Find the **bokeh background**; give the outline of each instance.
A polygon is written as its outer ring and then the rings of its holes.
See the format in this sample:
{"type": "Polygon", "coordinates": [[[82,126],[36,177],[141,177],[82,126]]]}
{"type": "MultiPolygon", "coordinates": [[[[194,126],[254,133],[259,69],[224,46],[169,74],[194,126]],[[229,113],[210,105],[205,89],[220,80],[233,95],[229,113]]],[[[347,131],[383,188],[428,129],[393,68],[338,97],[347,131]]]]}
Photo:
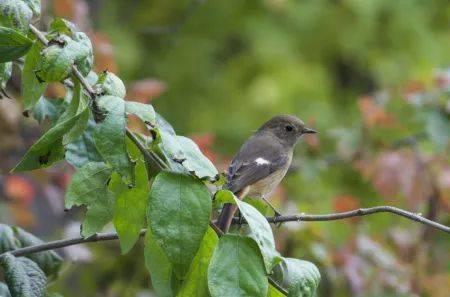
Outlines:
{"type": "MultiPolygon", "coordinates": [[[[171,122],[179,133],[192,137],[219,168],[225,170],[230,159],[245,139],[263,122],[275,114],[288,113],[296,115],[321,132],[316,136],[307,136],[298,147],[293,166],[283,184],[274,194],[273,201],[283,213],[327,213],[381,205],[392,205],[413,211],[448,225],[450,220],[450,3],[445,0],[313,0],[298,1],[290,0],[133,0],[45,0],[41,25],[42,30],[54,16],[64,17],[76,23],[81,30],[88,32],[94,44],[97,71],[108,70],[116,73],[127,83],[127,99],[153,103],[157,111],[171,122]]],[[[317,264],[322,274],[319,296],[419,296],[448,297],[450,290],[450,240],[448,235],[390,214],[378,214],[368,217],[332,222],[291,223],[274,230],[279,251],[286,256],[306,259],[317,264]]],[[[18,100],[0,99],[0,219],[2,223],[17,224],[47,240],[78,235],[82,210],[65,212],[63,206],[64,193],[73,171],[68,164],[59,164],[51,169],[13,175],[8,172],[45,128],[32,119],[23,117],[19,93],[20,79],[17,75],[9,83],[7,91],[18,100]]],[[[148,275],[143,264],[140,243],[128,256],[120,256],[117,242],[69,247],[62,252],[69,261],[60,277],[49,287],[68,296],[153,296],[148,275]]],[[[51,99],[65,95],[62,86],[52,85],[45,95],[51,99]]]]}

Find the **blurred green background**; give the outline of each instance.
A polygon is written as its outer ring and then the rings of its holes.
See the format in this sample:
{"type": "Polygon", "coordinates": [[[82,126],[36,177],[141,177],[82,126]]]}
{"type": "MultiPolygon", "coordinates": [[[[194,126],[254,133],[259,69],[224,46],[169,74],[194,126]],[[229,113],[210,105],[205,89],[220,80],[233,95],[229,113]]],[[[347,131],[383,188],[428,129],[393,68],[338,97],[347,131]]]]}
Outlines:
{"type": "MultiPolygon", "coordinates": [[[[448,225],[450,220],[450,3],[444,0],[421,1],[417,0],[314,0],[305,1],[283,0],[129,0],[47,0],[42,20],[45,25],[55,15],[68,18],[90,34],[96,53],[96,70],[108,69],[118,74],[128,85],[127,99],[151,103],[181,133],[192,137],[221,170],[225,170],[229,160],[246,138],[266,120],[277,113],[295,114],[320,132],[317,137],[307,137],[298,146],[292,170],[281,187],[274,194],[273,200],[283,213],[328,213],[381,205],[392,205],[413,211],[448,225]]],[[[369,217],[333,222],[290,223],[274,230],[279,250],[283,255],[310,260],[320,267],[322,275],[319,296],[421,296],[446,297],[450,291],[450,241],[448,236],[393,215],[377,214],[369,217]]],[[[39,133],[35,124],[17,117],[1,137],[9,144],[1,146],[2,160],[0,211],[3,221],[20,224],[48,239],[77,234],[77,214],[62,212],[62,198],[71,170],[67,165],[42,173],[14,176],[6,174],[26,148],[32,126],[39,133]]],[[[74,261],[51,287],[67,296],[153,296],[139,245],[128,256],[119,256],[117,243],[106,243],[64,252],[74,261]]],[[[2,100],[0,105],[0,119],[13,109],[2,100]]],[[[9,86],[12,93],[17,85],[12,81],[9,86]]],[[[58,86],[49,91],[58,94],[58,86]]]]}

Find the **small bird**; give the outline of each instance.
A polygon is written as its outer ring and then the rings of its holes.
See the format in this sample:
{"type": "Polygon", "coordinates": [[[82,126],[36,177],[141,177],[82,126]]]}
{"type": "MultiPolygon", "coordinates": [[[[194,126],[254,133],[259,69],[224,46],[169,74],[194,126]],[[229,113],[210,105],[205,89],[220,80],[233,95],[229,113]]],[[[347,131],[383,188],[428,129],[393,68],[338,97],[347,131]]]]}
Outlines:
{"type": "MultiPolygon", "coordinates": [[[[240,199],[246,196],[261,198],[273,209],[276,215],[280,215],[267,199],[270,194],[282,180],[289,168],[292,160],[293,152],[295,145],[303,134],[310,134],[317,133],[315,130],[305,127],[305,123],[293,115],[279,115],[274,117],[265,123],[243,144],[238,153],[234,157],[228,170],[226,188],[232,192],[240,199]]],[[[237,209],[236,205],[226,203],[223,208],[218,220],[218,226],[223,232],[227,232],[231,224],[234,215],[237,209]]]]}

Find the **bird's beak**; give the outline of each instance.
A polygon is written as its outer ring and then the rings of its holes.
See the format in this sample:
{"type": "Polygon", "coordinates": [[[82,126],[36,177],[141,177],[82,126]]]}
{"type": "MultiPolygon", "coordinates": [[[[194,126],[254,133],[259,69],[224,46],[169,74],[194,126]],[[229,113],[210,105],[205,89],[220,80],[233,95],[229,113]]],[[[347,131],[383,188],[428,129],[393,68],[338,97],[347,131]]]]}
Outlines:
{"type": "Polygon", "coordinates": [[[317,131],[310,128],[304,127],[302,133],[305,134],[313,134],[318,133],[317,131]]]}

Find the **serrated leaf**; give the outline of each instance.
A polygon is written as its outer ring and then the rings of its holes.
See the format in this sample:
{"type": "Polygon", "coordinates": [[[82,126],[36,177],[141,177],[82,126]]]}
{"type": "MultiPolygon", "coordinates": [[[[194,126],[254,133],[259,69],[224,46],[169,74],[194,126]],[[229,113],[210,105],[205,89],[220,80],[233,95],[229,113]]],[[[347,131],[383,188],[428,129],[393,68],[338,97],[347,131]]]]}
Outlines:
{"type": "Polygon", "coordinates": [[[64,109],[64,100],[60,99],[48,99],[42,96],[37,102],[33,109],[32,115],[41,125],[45,120],[49,120],[53,125],[61,115],[64,109]]]}
{"type": "Polygon", "coordinates": [[[59,44],[55,44],[50,46],[43,49],[41,53],[41,57],[39,61],[35,72],[37,76],[41,81],[50,82],[58,82],[63,80],[67,78],[71,71],[71,67],[74,63],[74,55],[68,50],[64,47],[60,46],[59,44]]]}
{"type": "Polygon", "coordinates": [[[159,297],[173,297],[176,293],[172,286],[174,276],[173,272],[173,268],[167,257],[164,253],[161,248],[157,243],[150,229],[148,229],[145,238],[145,245],[144,249],[145,263],[146,267],[150,274],[153,288],[159,297]]]}
{"type": "Polygon", "coordinates": [[[204,184],[192,177],[185,175],[167,172],[161,172],[155,179],[151,188],[148,211],[148,222],[156,239],[173,265],[175,273],[181,278],[185,275],[193,259],[199,248],[202,239],[208,227],[211,208],[211,200],[209,192],[204,184]]]}
{"type": "Polygon", "coordinates": [[[96,146],[103,159],[113,166],[116,171],[122,176],[127,184],[131,185],[133,182],[133,164],[130,162],[126,147],[125,140],[126,119],[125,114],[125,104],[122,98],[112,96],[103,96],[98,99],[98,104],[106,113],[104,120],[96,124],[93,135],[96,146]]]}
{"type": "Polygon", "coordinates": [[[3,268],[5,276],[5,280],[12,296],[17,297],[41,297],[44,295],[46,288],[46,278],[44,272],[40,269],[38,265],[29,259],[21,257],[17,258],[8,253],[0,257],[0,263],[3,268]]]}
{"type": "Polygon", "coordinates": [[[208,228],[206,233],[203,239],[200,247],[191,265],[177,297],[206,296],[204,297],[210,296],[208,288],[207,273],[210,261],[215,248],[218,243],[218,238],[214,230],[208,228]]]}
{"type": "Polygon", "coordinates": [[[266,297],[268,290],[268,282],[263,261],[258,247],[253,239],[236,235],[227,234],[220,238],[219,243],[212,257],[208,272],[208,286],[212,297],[221,297],[225,296],[242,297],[246,296],[250,297],[266,297]]]}
{"type": "MultiPolygon", "coordinates": [[[[53,251],[43,251],[45,252],[34,253],[27,256],[30,259],[36,263],[44,272],[48,277],[54,278],[57,276],[62,263],[62,258],[58,254],[53,251]]],[[[20,243],[21,247],[25,247],[29,246],[38,245],[44,243],[42,240],[30,233],[18,227],[13,228],[15,236],[20,243]]]]}
{"type": "Polygon", "coordinates": [[[28,32],[28,27],[30,23],[33,16],[33,12],[30,8],[25,2],[16,0],[2,0],[0,3],[0,26],[16,29],[24,33],[28,32]]]}
{"type": "Polygon", "coordinates": [[[125,86],[120,78],[118,77],[113,73],[106,71],[104,71],[99,75],[97,83],[95,86],[98,90],[106,95],[108,95],[115,96],[120,98],[124,98],[126,94],[126,90],[125,86]]]}
{"type": "Polygon", "coordinates": [[[30,148],[16,167],[12,171],[16,172],[30,170],[47,167],[64,158],[64,148],[62,144],[62,140],[64,135],[69,132],[83,114],[83,111],[89,107],[84,106],[84,109],[74,115],[71,115],[70,111],[67,111],[61,116],[62,120],[58,121],[58,123],[51,128],[30,148]]]}
{"type": "Polygon", "coordinates": [[[284,271],[284,285],[282,285],[288,289],[288,297],[311,297],[315,296],[316,290],[319,284],[321,278],[320,273],[317,267],[312,263],[307,261],[291,258],[284,258],[284,262],[286,265],[286,271],[284,271]]]}
{"type": "Polygon", "coordinates": [[[34,43],[30,50],[25,58],[23,73],[22,78],[22,84],[21,88],[24,101],[24,109],[29,110],[33,108],[36,103],[41,97],[47,87],[47,83],[39,81],[36,76],[35,71],[40,60],[40,53],[41,45],[38,43],[34,43]]]}
{"type": "Polygon", "coordinates": [[[148,204],[149,188],[149,184],[146,166],[143,156],[135,145],[129,141],[128,144],[128,149],[132,158],[135,163],[135,176],[136,178],[134,187],[129,188],[122,180],[119,175],[113,174],[111,181],[108,188],[115,194],[115,206],[113,222],[116,230],[119,236],[121,249],[123,254],[127,253],[134,245],[139,238],[141,229],[144,227],[146,215],[146,208],[148,204]]]}
{"type": "Polygon", "coordinates": [[[164,131],[160,131],[161,142],[160,147],[172,165],[172,169],[176,170],[179,166],[175,163],[181,164],[185,171],[201,179],[207,178],[212,181],[216,179],[218,172],[216,168],[208,158],[204,156],[196,144],[190,139],[186,137],[170,134],[164,131]]]}
{"type": "Polygon", "coordinates": [[[11,297],[10,292],[6,284],[2,282],[0,282],[0,296],[5,297],[11,297]]]}
{"type": "Polygon", "coordinates": [[[4,27],[0,27],[0,63],[12,61],[17,59],[25,55],[30,49],[33,44],[32,40],[27,37],[18,31],[11,28],[4,27]]]}
{"type": "Polygon", "coordinates": [[[235,197],[235,201],[238,206],[241,213],[247,222],[249,228],[249,232],[248,236],[254,239],[258,245],[261,251],[264,261],[266,269],[267,274],[270,274],[275,265],[276,265],[283,259],[277,251],[276,252],[275,242],[271,228],[265,217],[255,208],[249,204],[240,200],[235,197]]]}
{"type": "Polygon", "coordinates": [[[90,162],[100,162],[103,160],[95,145],[93,137],[94,129],[96,125],[95,121],[92,118],[88,120],[86,129],[80,137],[66,146],[66,152],[65,157],[66,161],[76,168],[80,168],[86,164],[90,162]]]}
{"type": "Polygon", "coordinates": [[[112,171],[111,167],[102,162],[89,162],[81,168],[72,176],[72,180],[67,190],[65,203],[66,209],[75,206],[87,205],[87,210],[85,219],[82,225],[82,236],[87,237],[100,231],[113,218],[114,198],[112,194],[107,188],[107,183],[110,178],[112,171]]]}
{"type": "Polygon", "coordinates": [[[156,123],[156,117],[154,109],[151,105],[147,104],[139,103],[141,102],[126,101],[126,112],[129,114],[133,114],[139,117],[143,122],[154,126],[156,123]]]}
{"type": "Polygon", "coordinates": [[[0,89],[5,89],[6,87],[6,85],[11,76],[12,72],[12,62],[7,62],[5,63],[0,63],[0,89]]]}

